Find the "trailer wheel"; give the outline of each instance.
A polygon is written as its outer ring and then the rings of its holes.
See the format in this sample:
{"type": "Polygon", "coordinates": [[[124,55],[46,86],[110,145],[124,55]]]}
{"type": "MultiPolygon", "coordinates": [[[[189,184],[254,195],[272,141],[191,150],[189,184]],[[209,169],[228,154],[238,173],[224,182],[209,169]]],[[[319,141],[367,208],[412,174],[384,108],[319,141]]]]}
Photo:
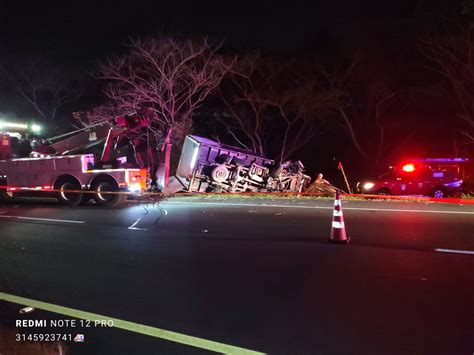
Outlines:
{"type": "Polygon", "coordinates": [[[81,190],[81,186],[78,182],[71,179],[65,179],[58,181],[55,185],[55,189],[60,190],[57,194],[57,198],[60,204],[65,206],[74,207],[78,206],[81,203],[83,194],[75,192],[66,192],[69,190],[81,190]]]}
{"type": "Polygon", "coordinates": [[[127,196],[124,194],[107,194],[103,192],[119,192],[119,187],[114,183],[107,181],[100,181],[93,185],[96,192],[94,195],[94,199],[98,205],[105,207],[111,208],[116,207],[120,207],[126,200],[127,196]]]}

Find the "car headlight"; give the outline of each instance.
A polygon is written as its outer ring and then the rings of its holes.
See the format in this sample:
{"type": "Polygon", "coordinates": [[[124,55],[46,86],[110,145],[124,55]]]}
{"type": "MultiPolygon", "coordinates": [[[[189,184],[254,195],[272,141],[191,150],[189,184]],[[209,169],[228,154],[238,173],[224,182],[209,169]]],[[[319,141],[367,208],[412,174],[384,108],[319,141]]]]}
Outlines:
{"type": "Polygon", "coordinates": [[[374,183],[370,182],[366,182],[363,186],[363,189],[368,190],[369,190],[374,187],[374,183]]]}

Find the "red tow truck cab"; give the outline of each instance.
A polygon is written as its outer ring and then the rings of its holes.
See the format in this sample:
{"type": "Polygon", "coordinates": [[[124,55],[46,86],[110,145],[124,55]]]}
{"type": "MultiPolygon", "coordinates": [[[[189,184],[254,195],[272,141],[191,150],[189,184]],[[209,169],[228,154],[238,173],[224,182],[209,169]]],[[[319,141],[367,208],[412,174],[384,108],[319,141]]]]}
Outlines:
{"type": "Polygon", "coordinates": [[[442,198],[454,195],[460,192],[464,177],[464,165],[468,162],[468,158],[426,158],[422,159],[409,159],[401,161],[384,174],[377,179],[361,181],[358,185],[359,191],[364,194],[395,195],[406,195],[431,196],[437,198],[442,198]]]}

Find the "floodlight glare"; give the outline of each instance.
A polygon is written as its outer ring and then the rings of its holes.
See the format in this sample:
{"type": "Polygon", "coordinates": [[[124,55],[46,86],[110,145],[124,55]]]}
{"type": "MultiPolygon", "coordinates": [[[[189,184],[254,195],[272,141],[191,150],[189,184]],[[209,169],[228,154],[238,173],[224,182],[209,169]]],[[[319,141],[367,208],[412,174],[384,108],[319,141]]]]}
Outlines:
{"type": "Polygon", "coordinates": [[[12,128],[23,129],[27,129],[27,125],[26,124],[22,124],[16,123],[6,122],[0,121],[0,128],[12,128]]]}
{"type": "Polygon", "coordinates": [[[33,133],[39,133],[41,130],[41,126],[36,124],[32,124],[30,128],[33,133]]]}

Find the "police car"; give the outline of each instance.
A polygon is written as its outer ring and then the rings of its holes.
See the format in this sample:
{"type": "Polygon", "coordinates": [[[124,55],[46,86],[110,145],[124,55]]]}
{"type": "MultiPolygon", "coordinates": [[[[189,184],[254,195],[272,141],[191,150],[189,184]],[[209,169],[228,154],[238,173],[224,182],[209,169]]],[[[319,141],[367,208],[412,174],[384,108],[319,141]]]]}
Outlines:
{"type": "Polygon", "coordinates": [[[364,194],[393,195],[406,195],[429,196],[437,198],[442,198],[458,194],[461,190],[464,176],[464,167],[468,160],[467,158],[427,158],[423,159],[414,159],[402,161],[377,179],[371,180],[365,180],[358,183],[358,190],[364,194]]]}

